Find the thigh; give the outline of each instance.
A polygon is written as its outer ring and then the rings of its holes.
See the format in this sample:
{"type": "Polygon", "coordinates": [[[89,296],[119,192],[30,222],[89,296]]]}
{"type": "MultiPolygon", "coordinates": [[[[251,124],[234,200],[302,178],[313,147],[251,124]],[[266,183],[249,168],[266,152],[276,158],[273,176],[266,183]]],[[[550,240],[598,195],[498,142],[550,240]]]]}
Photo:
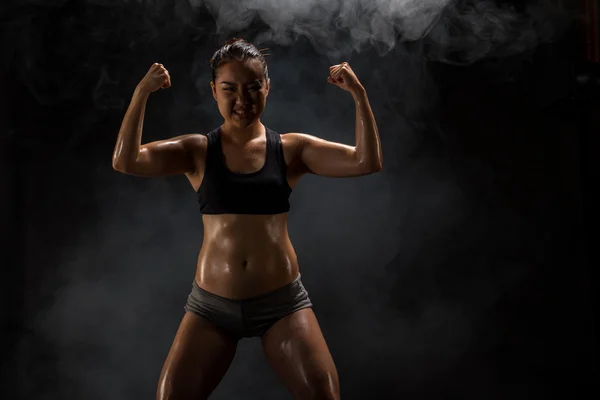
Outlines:
{"type": "Polygon", "coordinates": [[[219,383],[229,367],[234,357],[238,342],[226,336],[211,323],[204,318],[191,312],[186,312],[180,325],[161,372],[157,392],[157,400],[167,399],[171,400],[206,399],[219,383]]]}
{"type": "Polygon", "coordinates": [[[296,399],[339,399],[339,380],[336,368],[312,308],[305,308],[283,318],[273,325],[261,338],[265,354],[270,364],[296,399]]]}

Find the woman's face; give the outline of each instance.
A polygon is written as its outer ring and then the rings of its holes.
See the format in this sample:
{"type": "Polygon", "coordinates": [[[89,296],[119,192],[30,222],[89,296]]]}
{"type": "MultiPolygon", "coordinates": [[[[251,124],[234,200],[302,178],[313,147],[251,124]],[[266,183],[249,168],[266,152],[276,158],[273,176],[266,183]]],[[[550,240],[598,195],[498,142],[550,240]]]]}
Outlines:
{"type": "Polygon", "coordinates": [[[260,117],[264,110],[270,85],[265,79],[261,63],[254,59],[248,59],[241,62],[236,60],[229,61],[218,68],[215,82],[210,82],[214,98],[217,102],[219,110],[226,122],[240,128],[247,127],[260,117]]]}

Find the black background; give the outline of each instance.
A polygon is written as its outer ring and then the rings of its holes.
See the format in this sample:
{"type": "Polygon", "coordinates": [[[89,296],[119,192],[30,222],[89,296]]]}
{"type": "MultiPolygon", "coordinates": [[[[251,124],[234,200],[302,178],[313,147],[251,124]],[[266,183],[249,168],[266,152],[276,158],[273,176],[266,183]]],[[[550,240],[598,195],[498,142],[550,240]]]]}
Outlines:
{"type": "MultiPolygon", "coordinates": [[[[359,51],[343,52],[349,47],[331,47],[317,35],[299,34],[291,41],[265,39],[264,33],[273,31],[273,19],[254,17],[238,27],[226,25],[228,9],[191,8],[189,2],[25,1],[1,6],[2,57],[0,83],[0,176],[3,243],[1,288],[3,332],[2,397],[20,399],[152,399],[163,362],[182,316],[202,238],[202,224],[193,193],[184,177],[146,179],[122,175],[111,169],[111,157],[119,126],[135,86],[153,62],[164,62],[173,77],[173,88],[152,95],[146,111],[144,142],[192,132],[206,133],[222,122],[209,90],[208,58],[224,40],[237,35],[270,48],[269,65],[272,87],[262,123],[279,132],[299,131],[350,144],[354,143],[354,105],[350,95],[326,83],[328,66],[348,60],[369,94],[384,148],[384,168],[379,174],[347,180],[306,176],[293,192],[289,230],[316,313],[339,370],[343,399],[486,399],[581,398],[598,383],[593,301],[597,284],[597,160],[599,152],[598,65],[589,58],[585,40],[585,2],[573,2],[559,15],[528,14],[527,3],[520,3],[507,15],[560,25],[549,34],[541,24],[515,26],[500,17],[510,2],[485,2],[484,12],[496,13],[508,34],[481,54],[467,41],[450,44],[439,36],[468,19],[458,12],[471,2],[458,2],[424,40],[406,40],[399,32],[394,46],[387,52],[360,42],[359,51]],[[529,41],[523,26],[547,40],[529,41]]],[[[242,342],[230,371],[214,394],[215,399],[280,399],[289,396],[263,358],[258,340],[242,342]]],[[[340,27],[340,43],[353,43],[340,27]]],[[[467,29],[459,37],[479,37],[467,29]]]]}

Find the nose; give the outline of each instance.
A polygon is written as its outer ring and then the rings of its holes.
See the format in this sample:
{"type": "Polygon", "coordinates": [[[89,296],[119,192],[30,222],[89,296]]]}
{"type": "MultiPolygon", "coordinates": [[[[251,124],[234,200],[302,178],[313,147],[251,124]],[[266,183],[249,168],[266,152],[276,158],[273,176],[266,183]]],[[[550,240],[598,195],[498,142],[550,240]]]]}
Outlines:
{"type": "Polygon", "coordinates": [[[249,103],[248,99],[244,97],[238,96],[236,99],[236,103],[235,101],[236,106],[245,106],[249,104],[249,103]]]}
{"type": "Polygon", "coordinates": [[[250,95],[248,91],[242,90],[243,91],[239,91],[236,97],[236,105],[246,105],[250,103],[250,95]]]}

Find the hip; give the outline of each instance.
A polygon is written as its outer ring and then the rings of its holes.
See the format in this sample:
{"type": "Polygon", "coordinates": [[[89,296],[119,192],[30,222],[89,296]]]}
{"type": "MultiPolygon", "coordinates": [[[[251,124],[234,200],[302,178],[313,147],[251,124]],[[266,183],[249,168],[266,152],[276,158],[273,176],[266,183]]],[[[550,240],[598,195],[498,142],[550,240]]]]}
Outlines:
{"type": "Polygon", "coordinates": [[[190,295],[184,308],[186,312],[192,312],[206,319],[211,322],[234,340],[238,340],[244,337],[252,337],[261,336],[269,330],[277,321],[286,316],[302,309],[312,307],[312,303],[301,281],[300,273],[296,278],[288,284],[263,295],[241,300],[234,300],[218,296],[201,288],[194,281],[190,295]]]}

